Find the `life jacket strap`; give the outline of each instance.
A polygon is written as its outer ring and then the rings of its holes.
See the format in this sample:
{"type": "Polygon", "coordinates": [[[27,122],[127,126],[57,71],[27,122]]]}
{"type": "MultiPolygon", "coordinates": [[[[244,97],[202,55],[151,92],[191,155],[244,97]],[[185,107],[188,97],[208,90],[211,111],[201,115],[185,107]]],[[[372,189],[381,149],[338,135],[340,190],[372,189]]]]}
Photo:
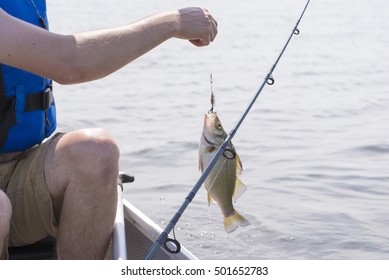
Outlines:
{"type": "Polygon", "coordinates": [[[25,112],[29,112],[37,110],[43,110],[43,111],[47,110],[50,106],[54,98],[53,99],[52,86],[48,87],[43,91],[33,94],[26,95],[25,106],[25,112]]]}
{"type": "MultiPolygon", "coordinates": [[[[29,112],[37,110],[45,111],[48,110],[54,99],[51,87],[47,87],[45,90],[34,94],[29,94],[25,96],[26,100],[25,101],[25,112],[29,112]]],[[[10,127],[16,125],[16,117],[15,104],[16,96],[10,97],[4,102],[6,106],[0,106],[1,111],[0,112],[0,128],[10,127]]]]}

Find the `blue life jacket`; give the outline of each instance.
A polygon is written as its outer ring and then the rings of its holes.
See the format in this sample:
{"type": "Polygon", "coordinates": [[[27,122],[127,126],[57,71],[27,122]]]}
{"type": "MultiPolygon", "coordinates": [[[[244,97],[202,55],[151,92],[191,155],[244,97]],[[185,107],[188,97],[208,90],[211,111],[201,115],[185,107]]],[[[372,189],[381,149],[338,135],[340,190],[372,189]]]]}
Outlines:
{"type": "MultiPolygon", "coordinates": [[[[0,154],[26,150],[33,146],[42,142],[45,138],[50,136],[56,128],[56,115],[55,104],[52,92],[52,81],[36,75],[4,64],[0,64],[0,154]]],[[[48,24],[46,12],[46,4],[45,0],[0,0],[0,8],[9,14],[24,21],[28,22],[34,25],[47,28],[48,24]]]]}

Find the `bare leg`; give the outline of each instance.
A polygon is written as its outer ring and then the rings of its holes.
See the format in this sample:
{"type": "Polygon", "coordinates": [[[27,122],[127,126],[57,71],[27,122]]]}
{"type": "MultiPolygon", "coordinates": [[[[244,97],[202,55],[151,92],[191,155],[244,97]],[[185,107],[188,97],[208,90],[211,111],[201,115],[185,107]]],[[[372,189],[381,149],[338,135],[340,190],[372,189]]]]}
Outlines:
{"type": "Polygon", "coordinates": [[[89,129],[72,132],[53,140],[47,153],[45,167],[45,177],[52,197],[55,214],[59,223],[57,239],[57,252],[59,259],[104,259],[113,227],[117,200],[117,186],[119,151],[116,144],[108,133],[100,129],[89,129]]]}
{"type": "Polygon", "coordinates": [[[0,259],[4,259],[6,258],[6,254],[2,254],[6,241],[9,232],[11,215],[12,213],[12,209],[11,204],[7,196],[4,192],[0,190],[0,259]]]}

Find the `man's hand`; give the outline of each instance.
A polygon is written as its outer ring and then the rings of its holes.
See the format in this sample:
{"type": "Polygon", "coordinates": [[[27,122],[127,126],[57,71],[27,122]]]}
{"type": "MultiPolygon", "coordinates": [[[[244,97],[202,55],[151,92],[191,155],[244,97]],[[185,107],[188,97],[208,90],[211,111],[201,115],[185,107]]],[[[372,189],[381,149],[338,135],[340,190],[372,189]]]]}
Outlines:
{"type": "Polygon", "coordinates": [[[209,12],[207,9],[195,8],[186,8],[179,10],[180,19],[178,23],[179,23],[178,35],[176,37],[189,40],[193,45],[200,47],[209,45],[213,41],[217,34],[217,22],[209,12]]]}

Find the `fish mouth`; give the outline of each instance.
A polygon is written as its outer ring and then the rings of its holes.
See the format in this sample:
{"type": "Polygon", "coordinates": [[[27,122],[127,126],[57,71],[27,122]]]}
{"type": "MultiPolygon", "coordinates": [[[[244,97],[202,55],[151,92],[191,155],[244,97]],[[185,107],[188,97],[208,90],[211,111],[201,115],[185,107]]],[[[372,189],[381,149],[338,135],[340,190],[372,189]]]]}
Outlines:
{"type": "Polygon", "coordinates": [[[211,112],[213,113],[207,112],[209,113],[205,114],[204,121],[204,125],[208,125],[206,124],[208,123],[210,119],[214,119],[216,116],[217,118],[217,116],[216,112],[211,112]]]}

